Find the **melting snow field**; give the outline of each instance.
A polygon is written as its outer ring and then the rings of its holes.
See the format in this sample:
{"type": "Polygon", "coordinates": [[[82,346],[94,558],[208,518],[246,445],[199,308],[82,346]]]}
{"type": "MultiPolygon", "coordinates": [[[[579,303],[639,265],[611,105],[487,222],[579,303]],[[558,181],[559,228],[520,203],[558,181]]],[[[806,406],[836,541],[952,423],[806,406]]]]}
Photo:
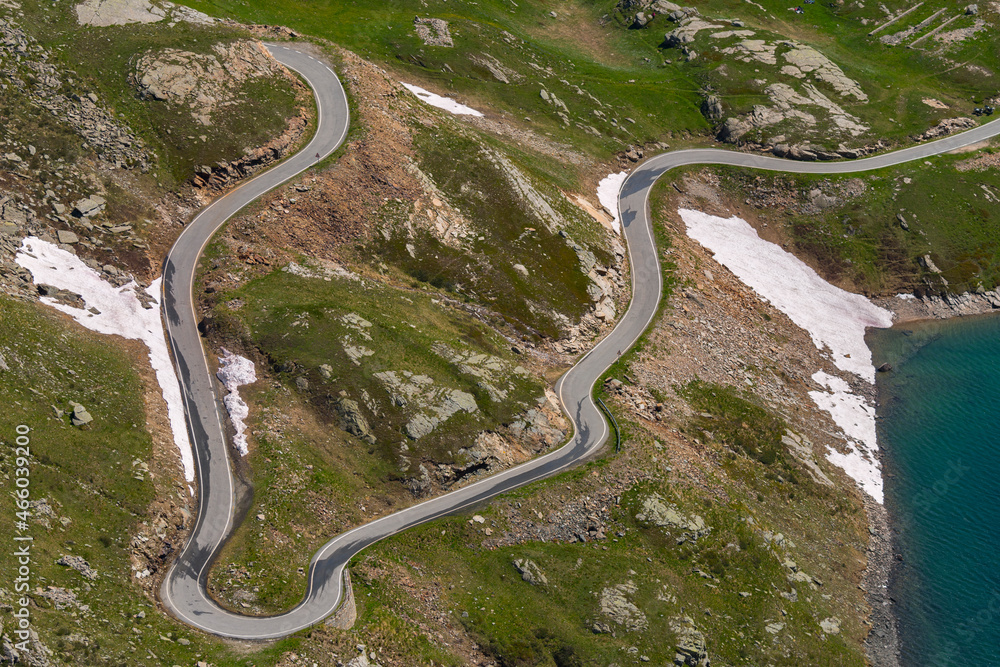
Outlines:
{"type": "Polygon", "coordinates": [[[481,117],[485,114],[470,107],[463,105],[454,100],[430,92],[412,84],[402,83],[404,87],[423,101],[432,106],[443,109],[455,115],[469,115],[481,117]]]}
{"type": "Polygon", "coordinates": [[[67,306],[47,297],[42,297],[42,302],[72,317],[88,329],[104,334],[120,335],[125,338],[143,341],[149,350],[149,359],[168,409],[168,416],[175,444],[179,450],[186,480],[192,483],[194,479],[194,461],[185,418],[180,387],[168,350],[159,308],[160,279],[155,280],[145,291],[157,306],[148,309],[143,307],[136,294],[139,287],[134,281],[120,288],[116,287],[102,279],[99,273],[86,265],[75,255],[36,237],[24,238],[15,261],[31,273],[35,284],[45,284],[79,294],[85,303],[85,309],[67,306]]]}
{"type": "MultiPolygon", "coordinates": [[[[857,375],[870,383],[874,382],[875,372],[864,336],[867,327],[888,327],[892,325],[892,313],[874,305],[862,296],[845,291],[826,282],[811,268],[776,245],[761,239],[747,222],[737,217],[726,219],[687,209],[680,209],[679,213],[686,226],[689,236],[714,253],[716,261],[728,268],[743,282],[789,317],[794,323],[808,332],[818,349],[829,348],[832,362],[840,369],[857,375]]],[[[851,393],[848,384],[839,378],[818,371],[813,377],[816,382],[828,388],[831,392],[814,391],[809,394],[819,407],[829,412],[836,423],[852,441],[849,445],[851,452],[845,455],[831,450],[827,455],[828,460],[842,468],[868,493],[880,503],[883,499],[880,466],[876,458],[875,412],[861,397],[851,393]]]]}
{"type": "Polygon", "coordinates": [[[853,373],[873,384],[875,377],[870,351],[864,340],[865,328],[870,327],[886,328],[892,326],[892,313],[870,303],[865,297],[845,291],[826,282],[812,268],[774,244],[759,238],[755,229],[737,216],[726,219],[682,208],[679,212],[687,227],[688,234],[715,254],[715,259],[729,269],[743,282],[787,315],[796,324],[809,333],[818,349],[829,348],[835,365],[842,370],[853,373]]]}
{"type": "Polygon", "coordinates": [[[865,402],[863,398],[851,392],[849,386],[844,380],[818,370],[811,378],[832,392],[810,391],[809,395],[820,408],[830,413],[834,421],[853,442],[846,443],[850,453],[844,455],[834,450],[827,451],[827,459],[844,470],[851,477],[856,480],[860,487],[881,504],[883,503],[883,483],[878,462],[875,456],[878,451],[875,422],[875,410],[865,402]]]}
{"type": "Polygon", "coordinates": [[[248,446],[245,434],[246,426],[245,421],[249,414],[249,407],[241,398],[238,391],[239,386],[250,384],[256,381],[255,367],[252,361],[223,348],[217,376],[229,392],[223,399],[224,404],[236,431],[234,442],[242,456],[246,456],[248,452],[248,446]]]}
{"type": "Polygon", "coordinates": [[[627,172],[620,172],[615,174],[611,174],[604,178],[598,185],[597,192],[598,200],[603,207],[612,214],[613,218],[612,225],[616,233],[621,234],[621,224],[619,214],[618,199],[618,195],[622,185],[627,177],[627,172]]]}

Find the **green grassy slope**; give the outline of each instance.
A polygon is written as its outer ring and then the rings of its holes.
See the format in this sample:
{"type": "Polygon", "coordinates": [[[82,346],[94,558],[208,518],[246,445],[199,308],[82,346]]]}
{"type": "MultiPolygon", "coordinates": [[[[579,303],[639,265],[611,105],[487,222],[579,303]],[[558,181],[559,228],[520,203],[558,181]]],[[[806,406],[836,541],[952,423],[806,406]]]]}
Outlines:
{"type": "MultiPolygon", "coordinates": [[[[744,28],[758,31],[754,38],[778,42],[789,39],[815,47],[860,84],[870,101],[839,100],[826,83],[812,81],[823,92],[872,129],[852,143],[870,143],[879,138],[902,141],[934,124],[941,118],[970,113],[974,98],[979,102],[996,92],[999,63],[990,24],[998,20],[993,10],[984,6],[979,16],[958,16],[943,32],[973,27],[983,18],[987,26],[965,40],[942,46],[932,37],[909,49],[907,44],[963,10],[941,0],[928,3],[893,26],[871,37],[868,33],[886,18],[878,5],[840,2],[804,5],[805,14],[790,13],[788,4],[772,0],[756,3],[715,0],[688,3],[721,29],[702,31],[691,46],[699,55],[689,61],[678,48],[665,48],[664,34],[677,27],[662,13],[643,29],[631,29],[634,10],[623,16],[609,0],[518,3],[494,0],[468,4],[447,1],[379,3],[366,0],[348,3],[326,0],[311,4],[306,12],[299,2],[288,0],[263,5],[203,0],[190,3],[201,10],[254,22],[287,25],[301,32],[327,38],[372,59],[390,64],[400,75],[416,77],[474,102],[481,99],[484,105],[599,154],[629,143],[655,141],[679,133],[709,134],[714,123],[701,116],[700,103],[709,92],[719,96],[727,113],[742,113],[768,101],[763,89],[769,82],[784,82],[801,89],[802,80],[780,73],[781,63],[743,62],[718,50],[734,41],[709,38],[709,33],[730,29],[729,20],[741,19],[744,28]],[[425,46],[413,30],[413,16],[441,18],[449,22],[455,47],[425,46]],[[896,47],[884,44],[878,39],[929,17],[939,8],[946,9],[939,19],[896,47]],[[485,53],[508,70],[503,83],[489,70],[485,53]],[[540,98],[542,88],[566,104],[564,121],[557,106],[540,98]],[[926,98],[938,99],[952,108],[944,111],[923,103],[926,98]]],[[[887,3],[886,8],[896,14],[904,9],[906,2],[887,3]]],[[[792,141],[800,130],[787,129],[792,141]]]]}
{"type": "MultiPolygon", "coordinates": [[[[2,502],[4,533],[10,542],[0,555],[0,602],[2,634],[15,641],[13,612],[26,592],[29,598],[30,624],[55,663],[87,665],[140,665],[191,664],[203,657],[219,666],[245,664],[242,658],[217,641],[197,633],[158,612],[135,579],[130,557],[139,528],[156,517],[149,511],[157,492],[152,477],[159,477],[160,493],[172,495],[181,487],[170,487],[169,473],[151,466],[153,446],[146,422],[142,382],[132,367],[134,359],[111,343],[66,322],[49,309],[2,299],[0,303],[0,351],[7,368],[0,371],[0,400],[8,407],[0,417],[0,479],[5,487],[2,502]],[[21,467],[28,469],[30,501],[48,506],[32,505],[26,527],[16,525],[15,486],[21,467]],[[19,562],[11,547],[15,535],[31,538],[29,581],[17,582],[19,562]],[[71,568],[55,564],[63,556],[81,556],[98,575],[90,580],[71,568]],[[88,426],[76,427],[70,424],[70,400],[83,404],[94,418],[88,426]],[[16,450],[19,425],[28,427],[30,454],[26,463],[16,450]],[[17,590],[18,583],[27,583],[27,591],[17,590]]],[[[264,649],[259,656],[268,661],[299,641],[294,639],[264,649]]],[[[31,643],[31,652],[41,651],[39,645],[31,643]]]]}

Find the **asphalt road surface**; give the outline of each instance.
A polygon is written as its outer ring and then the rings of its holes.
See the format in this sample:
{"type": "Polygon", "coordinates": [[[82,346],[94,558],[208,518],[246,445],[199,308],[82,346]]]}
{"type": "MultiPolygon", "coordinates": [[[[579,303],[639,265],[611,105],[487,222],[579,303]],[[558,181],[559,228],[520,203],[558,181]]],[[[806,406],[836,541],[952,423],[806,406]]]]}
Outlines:
{"type": "Polygon", "coordinates": [[[256,198],[316,163],[316,153],[324,157],[335,150],[345,137],[349,120],[346,97],[335,75],[326,65],[286,46],[267,45],[277,59],[300,74],[312,86],[318,102],[319,118],[315,138],[300,153],[225,195],[203,211],[184,231],[170,251],[164,266],[163,297],[165,320],[182,388],[198,473],[199,513],[190,539],[163,581],[161,598],[171,613],[187,624],[223,637],[260,640],[280,638],[321,621],[336,609],[342,597],[342,570],[351,557],[373,543],[414,526],[468,508],[504,492],[566,469],[597,453],[608,438],[609,427],[591,397],[594,383],[622,352],[628,349],[652,321],[662,295],[662,278],[648,207],[650,189],[661,174],[679,165],[722,164],[795,173],[852,173],[887,167],[953,150],[1000,134],[1000,119],[969,131],[888,154],[846,162],[802,162],[715,149],[699,149],[670,152],[648,159],[627,178],[619,194],[619,208],[632,266],[633,294],[629,308],[616,327],[557,382],[555,389],[576,430],[571,440],[558,450],[478,482],[353,529],[330,540],[312,557],[302,603],[282,615],[250,618],[221,608],[205,593],[208,569],[233,526],[234,499],[232,475],[216,387],[204,354],[193,303],[193,284],[198,260],[210,237],[226,220],[256,198]]]}

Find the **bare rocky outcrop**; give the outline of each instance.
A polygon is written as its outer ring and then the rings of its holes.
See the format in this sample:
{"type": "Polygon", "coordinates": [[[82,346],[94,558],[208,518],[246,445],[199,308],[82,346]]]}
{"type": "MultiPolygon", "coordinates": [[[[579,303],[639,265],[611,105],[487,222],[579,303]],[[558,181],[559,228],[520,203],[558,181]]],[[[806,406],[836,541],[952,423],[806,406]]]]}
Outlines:
{"type": "Polygon", "coordinates": [[[243,157],[229,162],[219,162],[212,165],[200,165],[195,168],[195,174],[190,181],[195,187],[213,190],[222,190],[282,158],[297,146],[304,133],[308,123],[308,115],[303,107],[297,115],[290,119],[287,127],[283,133],[263,146],[247,150],[243,157]]]}
{"type": "Polygon", "coordinates": [[[941,121],[934,127],[920,135],[914,137],[914,141],[927,141],[945,136],[960,131],[976,127],[977,123],[974,119],[966,117],[959,117],[957,118],[945,119],[941,121]]]}
{"type": "Polygon", "coordinates": [[[643,499],[640,512],[635,515],[637,520],[653,524],[659,527],[679,529],[683,532],[681,541],[688,539],[695,540],[709,533],[711,528],[707,526],[703,518],[698,515],[686,515],[679,511],[675,505],[666,503],[662,497],[657,494],[653,494],[643,499]]]}
{"type": "Polygon", "coordinates": [[[174,22],[181,21],[205,25],[216,21],[207,15],[192,9],[161,0],[155,4],[149,0],[85,0],[75,7],[78,22],[82,25],[102,27],[140,23],[154,23],[166,20],[174,22]]]}
{"type": "Polygon", "coordinates": [[[833,488],[833,483],[819,467],[815,460],[813,444],[809,439],[786,428],[786,433],[782,437],[782,442],[792,456],[804,466],[812,479],[816,482],[833,488]]]}
{"type": "Polygon", "coordinates": [[[1000,310],[1000,287],[992,290],[957,294],[944,293],[940,294],[905,295],[875,301],[877,304],[892,311],[900,322],[923,319],[945,319],[953,317],[987,314],[1000,310]]]}
{"type": "MultiPolygon", "coordinates": [[[[629,598],[637,592],[638,588],[633,581],[605,588],[600,592],[599,603],[600,612],[614,623],[622,627],[628,632],[638,632],[648,629],[648,620],[644,612],[639,609],[629,598]]],[[[611,632],[612,628],[603,622],[596,622],[593,627],[595,632],[611,632]]]]}
{"type": "Polygon", "coordinates": [[[521,576],[522,580],[534,586],[545,587],[549,583],[541,569],[535,562],[529,559],[517,559],[513,561],[514,567],[521,576]]]}
{"type": "Polygon", "coordinates": [[[414,22],[414,26],[418,37],[422,39],[425,45],[430,46],[434,46],[453,47],[454,45],[447,22],[441,19],[435,18],[427,18],[415,17],[414,22]]]}
{"type": "MultiPolygon", "coordinates": [[[[74,72],[60,72],[51,62],[53,56],[10,19],[0,19],[0,55],[12,56],[11,60],[19,62],[23,72],[28,72],[31,76],[22,77],[20,72],[10,68],[3,72],[11,85],[27,95],[34,104],[74,129],[97,154],[100,160],[120,168],[138,168],[144,172],[148,170],[151,159],[143,144],[127,126],[120,122],[100,104],[98,96],[91,92],[81,91],[64,95],[63,77],[74,72]]],[[[4,155],[7,161],[22,163],[23,157],[4,155]]]]}
{"type": "Polygon", "coordinates": [[[676,636],[674,664],[678,667],[710,667],[710,659],[708,653],[704,634],[698,630],[693,620],[686,616],[677,616],[670,619],[669,626],[676,636]]]}
{"type": "Polygon", "coordinates": [[[98,578],[98,573],[90,567],[89,563],[80,556],[72,555],[63,555],[55,562],[59,565],[71,568],[79,573],[85,578],[92,581],[98,578]]]}
{"type": "Polygon", "coordinates": [[[340,427],[345,431],[373,445],[376,441],[369,424],[356,401],[348,398],[341,398],[334,403],[334,408],[338,416],[340,427]]]}
{"type": "Polygon", "coordinates": [[[431,433],[439,425],[460,412],[472,414],[478,412],[478,406],[473,395],[463,391],[439,386],[428,376],[407,371],[383,371],[374,375],[385,387],[393,404],[398,407],[410,407],[413,412],[412,416],[404,427],[404,432],[411,440],[417,440],[431,433]]]}
{"type": "Polygon", "coordinates": [[[211,126],[213,113],[243,102],[238,95],[239,86],[252,79],[276,77],[285,75],[284,69],[264,48],[261,42],[242,40],[226,44],[214,44],[211,53],[201,54],[173,49],[145,53],[137,62],[132,75],[132,82],[142,98],[158,100],[188,107],[196,120],[204,126],[211,126]]]}

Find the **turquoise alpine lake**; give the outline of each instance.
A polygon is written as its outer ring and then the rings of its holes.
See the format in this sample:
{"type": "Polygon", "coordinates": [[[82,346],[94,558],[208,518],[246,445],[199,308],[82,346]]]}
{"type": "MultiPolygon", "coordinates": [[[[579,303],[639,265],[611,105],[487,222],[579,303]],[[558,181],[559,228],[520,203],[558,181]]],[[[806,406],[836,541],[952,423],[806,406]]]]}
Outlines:
{"type": "Polygon", "coordinates": [[[1000,316],[980,317],[904,324],[868,333],[876,366],[888,361],[893,370],[878,374],[878,436],[883,455],[887,507],[894,532],[896,562],[889,586],[899,627],[902,666],[1000,666],[1000,316]]]}

